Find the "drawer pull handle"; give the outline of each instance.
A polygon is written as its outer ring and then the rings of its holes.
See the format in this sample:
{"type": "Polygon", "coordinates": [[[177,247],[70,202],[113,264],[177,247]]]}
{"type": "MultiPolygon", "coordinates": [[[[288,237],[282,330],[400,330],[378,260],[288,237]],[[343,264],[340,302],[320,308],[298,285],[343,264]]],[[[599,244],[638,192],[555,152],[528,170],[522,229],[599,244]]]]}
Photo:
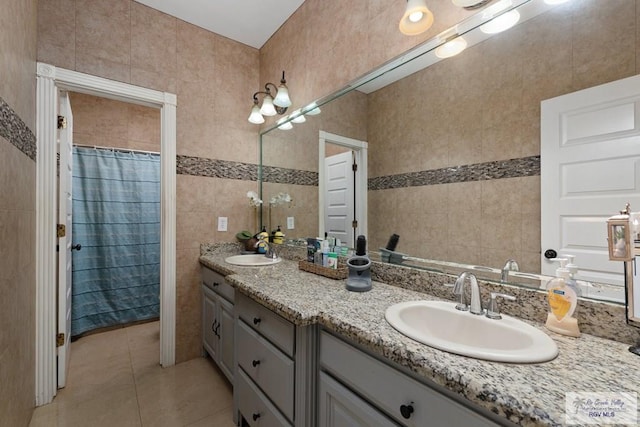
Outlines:
{"type": "Polygon", "coordinates": [[[257,421],[260,417],[260,414],[259,413],[255,413],[252,415],[253,421],[257,421]]]}
{"type": "Polygon", "coordinates": [[[401,405],[400,408],[401,415],[406,419],[409,419],[414,411],[413,405],[412,407],[413,402],[410,403],[412,404],[406,405],[401,405]]]}
{"type": "Polygon", "coordinates": [[[260,363],[260,361],[258,360],[253,360],[252,362],[252,366],[255,367],[257,367],[260,363]]]}
{"type": "Polygon", "coordinates": [[[253,319],[253,323],[254,325],[258,325],[261,321],[262,320],[258,317],[254,317],[253,319]]]}
{"type": "Polygon", "coordinates": [[[217,320],[213,320],[215,321],[212,324],[211,329],[214,334],[216,334],[216,326],[217,320]]]}

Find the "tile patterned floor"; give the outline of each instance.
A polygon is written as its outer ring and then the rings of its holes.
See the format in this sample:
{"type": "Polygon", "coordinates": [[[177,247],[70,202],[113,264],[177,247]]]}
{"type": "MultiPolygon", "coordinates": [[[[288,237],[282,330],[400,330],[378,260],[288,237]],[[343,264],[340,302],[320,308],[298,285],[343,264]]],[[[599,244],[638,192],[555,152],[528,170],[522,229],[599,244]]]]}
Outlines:
{"type": "Polygon", "coordinates": [[[159,322],[152,322],[84,337],[71,344],[71,357],[67,386],[60,390],[51,404],[36,408],[29,427],[145,427],[149,426],[158,427],[233,427],[232,414],[232,389],[211,359],[199,358],[164,369],[159,364],[159,322]]]}

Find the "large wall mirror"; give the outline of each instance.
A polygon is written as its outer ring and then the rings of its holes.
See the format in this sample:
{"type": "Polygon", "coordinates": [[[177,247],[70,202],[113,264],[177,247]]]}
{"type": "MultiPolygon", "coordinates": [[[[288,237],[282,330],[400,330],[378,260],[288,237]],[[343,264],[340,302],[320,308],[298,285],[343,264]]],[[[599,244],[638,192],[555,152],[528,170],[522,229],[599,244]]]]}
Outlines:
{"type": "MultiPolygon", "coordinates": [[[[318,211],[320,194],[318,182],[320,158],[342,155],[346,147],[327,143],[323,154],[318,148],[321,131],[367,143],[367,236],[371,253],[385,247],[392,233],[400,236],[396,251],[404,254],[403,265],[455,274],[469,268],[487,279],[540,288],[548,279],[540,274],[546,261],[541,246],[541,194],[554,188],[540,188],[540,115],[541,101],[637,74],[636,65],[637,48],[635,0],[573,0],[553,6],[542,0],[504,0],[493,2],[453,28],[347,86],[343,90],[315,102],[321,114],[307,115],[305,123],[296,123],[288,130],[273,124],[261,133],[261,196],[264,201],[261,222],[271,230],[280,225],[289,239],[314,237],[325,228],[318,211]],[[520,23],[507,31],[489,36],[479,28],[494,16],[513,10],[520,12],[520,23]],[[444,59],[436,57],[436,48],[457,35],[463,35],[469,46],[459,55],[444,59]],[[504,281],[501,272],[509,259],[516,259],[520,271],[510,272],[504,281]],[[279,204],[277,195],[288,194],[292,200],[279,204]]],[[[624,303],[623,267],[618,283],[585,282],[584,297],[624,303]]],[[[606,248],[606,228],[603,224],[602,239],[606,248]]],[[[311,105],[301,112],[315,112],[311,105]]]]}

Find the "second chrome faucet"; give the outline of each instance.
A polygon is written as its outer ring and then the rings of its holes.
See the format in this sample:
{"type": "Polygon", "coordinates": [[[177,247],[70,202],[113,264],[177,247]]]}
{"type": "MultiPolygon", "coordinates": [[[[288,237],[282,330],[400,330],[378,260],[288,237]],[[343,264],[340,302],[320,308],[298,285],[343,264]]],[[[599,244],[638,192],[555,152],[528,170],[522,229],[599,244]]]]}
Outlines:
{"type": "MultiPolygon", "coordinates": [[[[468,311],[475,315],[482,315],[486,313],[482,306],[482,301],[479,286],[475,275],[469,272],[462,272],[456,280],[454,287],[453,292],[458,298],[458,302],[455,308],[462,311],[468,311]],[[470,293],[470,302],[466,301],[465,286],[468,280],[471,288],[470,293]]],[[[495,292],[491,292],[491,296],[486,314],[486,316],[492,319],[501,319],[500,311],[497,302],[497,297],[501,297],[505,299],[513,300],[517,299],[511,295],[495,292]]]]}

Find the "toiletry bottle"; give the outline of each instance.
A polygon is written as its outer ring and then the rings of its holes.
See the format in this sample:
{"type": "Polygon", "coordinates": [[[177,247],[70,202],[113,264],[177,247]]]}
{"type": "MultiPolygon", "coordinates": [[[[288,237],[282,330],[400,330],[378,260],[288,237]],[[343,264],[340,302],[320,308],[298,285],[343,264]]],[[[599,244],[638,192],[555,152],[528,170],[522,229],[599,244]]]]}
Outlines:
{"type": "Polygon", "coordinates": [[[569,278],[567,281],[567,285],[571,287],[576,293],[578,297],[582,296],[582,291],[575,278],[578,271],[578,266],[574,262],[576,256],[567,254],[563,257],[568,259],[568,263],[564,266],[569,270],[569,278]]]}
{"type": "Polygon", "coordinates": [[[575,337],[579,337],[580,335],[577,319],[573,317],[577,304],[577,294],[567,283],[570,273],[568,269],[563,266],[567,260],[560,258],[556,260],[561,262],[561,267],[556,270],[557,277],[549,281],[547,288],[549,311],[545,326],[550,330],[563,335],[575,337]]]}
{"type": "Polygon", "coordinates": [[[324,239],[321,246],[322,256],[322,266],[327,267],[328,267],[328,262],[329,262],[328,258],[329,252],[329,244],[328,240],[324,239]]]}
{"type": "Polygon", "coordinates": [[[335,252],[329,252],[328,255],[328,268],[337,269],[338,261],[337,253],[335,252]]]}
{"type": "Polygon", "coordinates": [[[316,245],[316,239],[314,238],[307,238],[307,261],[311,263],[314,263],[315,259],[316,248],[315,243],[316,245]]]}
{"type": "Polygon", "coordinates": [[[284,238],[285,236],[281,229],[281,226],[278,226],[277,229],[274,234],[273,243],[278,244],[283,244],[284,242],[284,238]]]}

